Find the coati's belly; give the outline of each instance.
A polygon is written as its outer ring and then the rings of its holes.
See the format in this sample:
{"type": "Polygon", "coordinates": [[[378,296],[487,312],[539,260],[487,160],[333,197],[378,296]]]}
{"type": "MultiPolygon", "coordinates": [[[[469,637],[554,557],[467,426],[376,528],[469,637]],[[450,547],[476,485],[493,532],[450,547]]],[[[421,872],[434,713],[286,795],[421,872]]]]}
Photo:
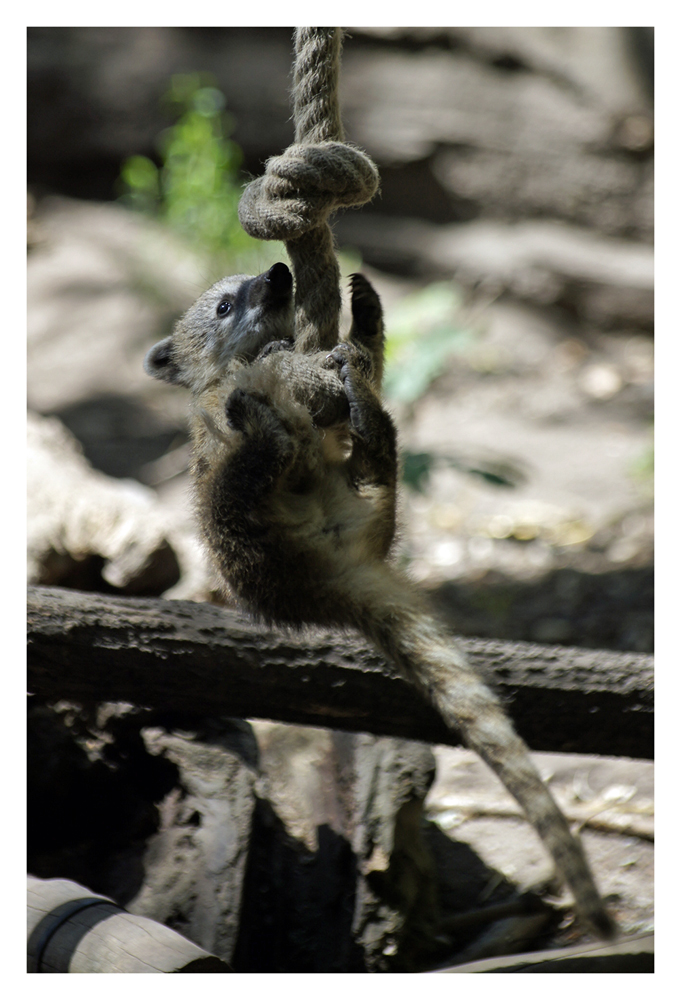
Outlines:
{"type": "Polygon", "coordinates": [[[215,488],[215,503],[204,505],[201,518],[207,543],[221,574],[237,598],[261,618],[269,622],[296,626],[315,619],[318,624],[333,624],[337,616],[339,592],[346,591],[354,570],[367,562],[385,558],[392,542],[392,533],[386,530],[384,517],[380,513],[380,497],[375,492],[355,490],[337,467],[328,468],[303,491],[282,490],[267,498],[260,508],[246,511],[240,502],[226,503],[225,492],[215,488]]]}

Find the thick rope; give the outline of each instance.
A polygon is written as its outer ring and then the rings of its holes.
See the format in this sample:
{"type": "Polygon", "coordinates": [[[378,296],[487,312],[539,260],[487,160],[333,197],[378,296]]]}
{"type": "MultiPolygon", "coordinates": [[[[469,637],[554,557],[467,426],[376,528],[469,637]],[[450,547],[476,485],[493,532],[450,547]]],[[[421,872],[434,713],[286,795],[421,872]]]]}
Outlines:
{"type": "Polygon", "coordinates": [[[378,169],[365,153],[344,142],[338,97],[338,86],[342,33],[340,28],[298,28],[294,36],[295,48],[293,102],[296,141],[282,154],[267,161],[265,174],[247,186],[239,205],[239,218],[245,231],[257,239],[285,241],[295,277],[295,321],[296,349],[300,351],[329,350],[338,342],[338,323],[341,305],[339,268],[328,218],[337,208],[361,205],[370,200],[379,188],[378,169]]]}
{"type": "Polygon", "coordinates": [[[294,70],[293,103],[295,131],[295,141],[312,143],[328,140],[344,141],[344,134],[340,114],[338,95],[342,33],[341,28],[297,28],[294,34],[294,47],[295,51],[294,70]]]}

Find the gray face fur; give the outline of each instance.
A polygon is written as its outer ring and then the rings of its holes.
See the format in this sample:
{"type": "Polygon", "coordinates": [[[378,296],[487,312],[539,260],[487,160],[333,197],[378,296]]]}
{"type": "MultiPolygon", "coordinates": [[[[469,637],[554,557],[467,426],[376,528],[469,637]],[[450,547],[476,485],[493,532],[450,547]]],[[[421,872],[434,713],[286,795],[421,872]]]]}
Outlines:
{"type": "Polygon", "coordinates": [[[236,275],[221,279],[200,296],[177,323],[172,334],[151,348],[144,360],[145,371],[153,377],[199,391],[214,378],[220,376],[231,359],[236,358],[251,362],[263,347],[273,340],[292,338],[294,321],[292,279],[289,269],[282,263],[278,263],[259,276],[236,275]]]}

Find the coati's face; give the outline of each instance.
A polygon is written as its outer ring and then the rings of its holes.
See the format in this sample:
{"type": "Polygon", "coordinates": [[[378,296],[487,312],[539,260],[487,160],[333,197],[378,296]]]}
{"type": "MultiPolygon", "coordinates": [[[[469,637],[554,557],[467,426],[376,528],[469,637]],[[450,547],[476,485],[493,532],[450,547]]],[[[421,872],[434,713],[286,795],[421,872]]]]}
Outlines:
{"type": "Polygon", "coordinates": [[[255,277],[240,275],[223,278],[202,294],[177,323],[172,334],[151,348],[144,360],[145,371],[153,377],[198,391],[224,372],[226,365],[234,358],[252,361],[263,347],[271,341],[293,337],[293,282],[291,273],[284,263],[276,263],[267,271],[255,277]]]}

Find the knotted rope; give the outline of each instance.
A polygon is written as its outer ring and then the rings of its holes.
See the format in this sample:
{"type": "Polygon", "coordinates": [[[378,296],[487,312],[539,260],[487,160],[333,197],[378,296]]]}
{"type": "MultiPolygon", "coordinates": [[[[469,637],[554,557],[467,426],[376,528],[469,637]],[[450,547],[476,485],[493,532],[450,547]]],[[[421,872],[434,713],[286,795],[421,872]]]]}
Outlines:
{"type": "Polygon", "coordinates": [[[239,205],[239,218],[245,231],[257,239],[285,241],[295,278],[295,323],[296,351],[331,350],[339,340],[338,324],[341,305],[339,268],[328,218],[337,208],[361,205],[370,200],[378,189],[379,178],[376,166],[365,153],[344,141],[338,98],[338,86],[342,32],[340,28],[298,28],[294,35],[295,52],[293,98],[295,141],[284,153],[268,160],[265,174],[248,185],[239,205]]]}

